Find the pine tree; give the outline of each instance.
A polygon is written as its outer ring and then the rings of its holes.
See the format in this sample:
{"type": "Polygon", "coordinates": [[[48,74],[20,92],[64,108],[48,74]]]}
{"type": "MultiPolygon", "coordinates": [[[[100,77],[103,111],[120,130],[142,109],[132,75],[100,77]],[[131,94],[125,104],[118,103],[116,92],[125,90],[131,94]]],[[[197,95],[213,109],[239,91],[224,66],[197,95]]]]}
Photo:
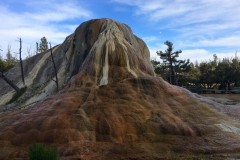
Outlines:
{"type": "Polygon", "coordinates": [[[48,43],[46,37],[42,37],[40,42],[38,51],[41,53],[47,51],[48,49],[48,43]]]}
{"type": "Polygon", "coordinates": [[[170,73],[169,80],[170,83],[176,85],[178,81],[177,73],[179,73],[188,69],[190,65],[189,59],[187,60],[177,60],[177,57],[178,59],[180,53],[182,53],[182,51],[181,50],[173,52],[173,43],[169,41],[166,41],[164,44],[168,46],[167,50],[164,51],[166,52],[158,51],[157,52],[157,56],[158,54],[163,61],[165,67],[169,68],[170,73]]]}
{"type": "Polygon", "coordinates": [[[7,55],[7,59],[5,60],[2,59],[2,56],[0,56],[0,78],[1,78],[7,83],[17,92],[21,91],[20,90],[13,82],[4,75],[4,71],[5,72],[14,66],[15,62],[16,64],[16,59],[12,57],[10,50],[10,47],[8,47],[8,51],[6,57],[7,55]],[[15,61],[11,60],[14,59],[15,61]],[[11,64],[12,62],[13,61],[13,64],[11,64]]]}
{"type": "Polygon", "coordinates": [[[19,61],[14,57],[12,56],[11,51],[11,46],[8,46],[8,49],[6,54],[6,58],[5,63],[6,61],[7,68],[11,68],[19,61]]]}
{"type": "Polygon", "coordinates": [[[1,53],[0,55],[0,71],[1,73],[4,72],[6,67],[5,68],[6,64],[6,63],[3,59],[1,53]]]}

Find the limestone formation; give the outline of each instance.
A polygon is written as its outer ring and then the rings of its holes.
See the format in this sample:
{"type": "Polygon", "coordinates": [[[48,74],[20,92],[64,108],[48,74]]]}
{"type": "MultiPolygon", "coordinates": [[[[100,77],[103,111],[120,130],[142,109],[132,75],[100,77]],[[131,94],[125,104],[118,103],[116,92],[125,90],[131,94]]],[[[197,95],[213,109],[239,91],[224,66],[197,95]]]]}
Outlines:
{"type": "MultiPolygon", "coordinates": [[[[224,112],[221,106],[207,104],[191,93],[181,88],[169,84],[160,78],[155,76],[150,61],[149,51],[145,43],[132,33],[131,29],[127,25],[108,19],[96,19],[82,23],[72,35],[68,36],[63,43],[53,48],[53,53],[58,71],[60,91],[56,93],[55,83],[51,80],[54,76],[54,72],[49,51],[35,56],[25,61],[24,65],[26,78],[25,79],[28,88],[25,94],[15,103],[10,106],[1,105],[0,110],[0,159],[27,158],[28,145],[35,143],[42,143],[52,146],[57,146],[61,159],[169,159],[179,157],[194,157],[203,156],[217,159],[226,157],[235,158],[239,156],[240,144],[239,119],[235,119],[224,112]]],[[[5,103],[12,95],[11,89],[1,81],[0,92],[1,104],[5,103]]],[[[19,64],[5,74],[21,87],[21,78],[18,72],[19,64]]]]}

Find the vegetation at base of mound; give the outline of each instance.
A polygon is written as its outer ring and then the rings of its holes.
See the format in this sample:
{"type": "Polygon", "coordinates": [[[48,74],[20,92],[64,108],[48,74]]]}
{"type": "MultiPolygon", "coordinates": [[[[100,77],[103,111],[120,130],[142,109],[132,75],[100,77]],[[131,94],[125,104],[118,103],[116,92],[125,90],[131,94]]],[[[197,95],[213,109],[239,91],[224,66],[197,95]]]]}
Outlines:
{"type": "Polygon", "coordinates": [[[58,159],[59,155],[58,157],[57,149],[52,147],[47,147],[46,145],[42,144],[32,144],[31,146],[30,144],[28,155],[29,153],[29,160],[58,160],[59,158],[58,159]]]}
{"type": "Polygon", "coordinates": [[[15,93],[12,97],[10,101],[5,104],[10,104],[14,102],[20,97],[24,94],[27,89],[27,87],[24,87],[20,89],[20,91],[15,93]]]}

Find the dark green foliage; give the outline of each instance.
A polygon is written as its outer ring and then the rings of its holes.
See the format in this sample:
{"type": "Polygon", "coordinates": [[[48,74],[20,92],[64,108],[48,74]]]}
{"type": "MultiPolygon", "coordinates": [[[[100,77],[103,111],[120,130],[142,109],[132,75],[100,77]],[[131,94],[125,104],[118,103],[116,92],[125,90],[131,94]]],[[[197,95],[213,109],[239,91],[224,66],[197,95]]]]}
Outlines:
{"type": "Polygon", "coordinates": [[[6,57],[5,61],[7,65],[7,69],[9,69],[13,67],[18,61],[15,57],[13,57],[11,52],[11,48],[12,47],[8,46],[8,51],[7,49],[6,57]]]}
{"type": "Polygon", "coordinates": [[[154,70],[157,75],[161,75],[164,79],[167,79],[166,71],[167,67],[162,63],[158,62],[160,61],[155,60],[151,60],[151,62],[153,66],[154,70]]]}
{"type": "Polygon", "coordinates": [[[3,73],[6,69],[6,65],[5,67],[6,63],[2,58],[1,56],[0,58],[0,72],[2,72],[3,73]]]}
{"type": "Polygon", "coordinates": [[[9,47],[6,55],[7,58],[5,59],[4,60],[0,54],[0,72],[3,73],[12,68],[18,61],[15,57],[13,57],[10,51],[10,49],[9,47]]]}
{"type": "Polygon", "coordinates": [[[20,89],[18,93],[17,91],[13,96],[9,102],[6,103],[9,104],[16,101],[20,96],[24,94],[27,88],[28,87],[24,87],[20,89]]]}
{"type": "Polygon", "coordinates": [[[236,55],[235,58],[227,58],[221,59],[223,60],[218,59],[216,55],[214,55],[214,59],[213,61],[205,62],[200,63],[199,68],[200,72],[200,76],[199,83],[205,88],[214,88],[224,89],[228,90],[235,86],[240,86],[240,60],[236,55]]]}
{"type": "Polygon", "coordinates": [[[59,159],[58,155],[57,150],[56,148],[48,147],[46,145],[42,144],[32,144],[29,148],[29,160],[57,160],[59,159]]]}
{"type": "Polygon", "coordinates": [[[7,79],[9,78],[5,76],[4,73],[10,69],[18,62],[17,59],[12,56],[10,51],[10,47],[9,46],[8,51],[6,55],[7,58],[4,60],[0,54],[0,78],[1,78],[7,83],[17,92],[19,92],[20,89],[9,79],[7,79]]]}
{"type": "Polygon", "coordinates": [[[166,52],[158,51],[157,50],[157,55],[159,55],[162,60],[162,63],[158,62],[153,60],[152,62],[155,69],[155,71],[158,75],[160,73],[163,77],[164,78],[168,80],[171,84],[177,85],[179,81],[180,73],[186,72],[186,71],[190,70],[191,64],[189,61],[189,59],[185,60],[178,60],[179,54],[183,52],[181,50],[173,52],[173,45],[171,42],[167,41],[164,43],[168,48],[164,51],[166,52]]]}
{"type": "Polygon", "coordinates": [[[40,42],[38,50],[40,53],[43,52],[47,51],[48,49],[48,43],[46,37],[42,37],[40,42]]]}
{"type": "Polygon", "coordinates": [[[197,63],[194,65],[187,60],[178,60],[179,55],[182,51],[181,50],[173,52],[173,44],[167,40],[164,44],[168,47],[164,52],[160,51],[156,51],[162,60],[162,63],[155,60],[151,61],[153,65],[156,74],[160,75],[166,80],[170,83],[173,84],[184,86],[202,88],[213,89],[230,90],[234,87],[240,87],[240,60],[237,55],[233,58],[225,58],[221,60],[214,54],[213,56],[213,60],[205,61],[199,64],[197,63]]]}

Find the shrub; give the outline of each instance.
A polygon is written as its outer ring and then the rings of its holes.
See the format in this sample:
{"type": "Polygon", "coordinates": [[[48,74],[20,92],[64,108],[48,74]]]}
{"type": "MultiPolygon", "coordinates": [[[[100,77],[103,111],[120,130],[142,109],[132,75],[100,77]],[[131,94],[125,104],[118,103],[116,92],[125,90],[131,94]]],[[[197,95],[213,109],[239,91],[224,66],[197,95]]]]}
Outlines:
{"type": "Polygon", "coordinates": [[[31,146],[30,144],[29,151],[29,160],[56,160],[60,159],[58,157],[57,149],[55,148],[45,146],[47,145],[41,144],[32,144],[31,146]]]}
{"type": "Polygon", "coordinates": [[[28,87],[24,87],[20,89],[20,91],[15,93],[9,102],[6,103],[9,104],[17,100],[20,96],[24,94],[27,88],[28,87]]]}

